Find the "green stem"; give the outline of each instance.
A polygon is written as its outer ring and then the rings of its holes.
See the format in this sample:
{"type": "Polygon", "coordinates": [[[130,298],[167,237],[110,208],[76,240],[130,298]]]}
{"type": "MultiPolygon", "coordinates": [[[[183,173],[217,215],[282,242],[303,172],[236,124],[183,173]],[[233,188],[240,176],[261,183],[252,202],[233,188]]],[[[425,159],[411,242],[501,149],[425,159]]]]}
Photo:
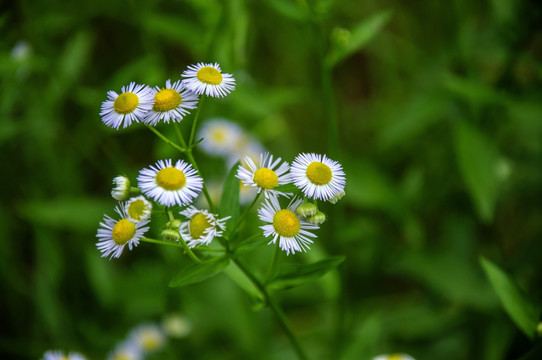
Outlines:
{"type": "Polygon", "coordinates": [[[259,192],[251,203],[245,210],[239,218],[236,224],[235,225],[234,229],[238,229],[239,226],[243,220],[256,203],[260,196],[262,192],[259,192]]]}
{"type": "Polygon", "coordinates": [[[156,239],[148,238],[142,237],[144,238],[140,238],[140,240],[145,242],[158,244],[165,245],[173,246],[178,247],[184,247],[180,244],[182,243],[177,243],[166,241],[156,239]]]}
{"type": "Polygon", "coordinates": [[[280,325],[290,341],[294,348],[299,359],[302,360],[307,360],[308,358],[305,352],[294,333],[289,324],[285,314],[268,291],[266,287],[256,278],[254,274],[247,269],[239,260],[232,256],[232,260],[257,288],[261,291],[265,298],[266,302],[274,313],[280,325]]]}
{"type": "Polygon", "coordinates": [[[272,261],[268,270],[266,277],[266,283],[268,282],[276,275],[278,266],[278,262],[280,251],[280,241],[277,240],[275,245],[275,249],[273,255],[272,261]]]}
{"type": "Polygon", "coordinates": [[[182,153],[183,153],[187,152],[185,148],[178,145],[173,142],[155,128],[149,125],[146,125],[146,127],[158,136],[158,137],[171,146],[182,153]]]}
{"type": "Polygon", "coordinates": [[[190,151],[193,145],[194,138],[196,126],[198,121],[201,109],[202,108],[205,97],[205,95],[202,95],[199,102],[199,106],[197,107],[195,115],[192,124],[189,140],[189,146],[190,151]]]}

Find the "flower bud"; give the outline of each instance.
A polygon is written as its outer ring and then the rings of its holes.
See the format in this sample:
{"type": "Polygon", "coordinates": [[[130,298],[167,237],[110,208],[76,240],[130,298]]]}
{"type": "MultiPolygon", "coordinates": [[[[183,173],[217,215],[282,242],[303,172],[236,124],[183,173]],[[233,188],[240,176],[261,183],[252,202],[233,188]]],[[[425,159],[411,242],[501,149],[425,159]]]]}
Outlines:
{"type": "Polygon", "coordinates": [[[325,222],[326,221],[326,217],[324,213],[320,211],[317,211],[314,215],[307,217],[306,216],[306,221],[312,224],[321,224],[325,222]]]}
{"type": "Polygon", "coordinates": [[[304,204],[299,205],[296,210],[299,216],[306,217],[312,216],[316,214],[318,210],[318,208],[315,204],[311,203],[302,203],[304,204]]]}
{"type": "Polygon", "coordinates": [[[161,236],[164,240],[168,241],[177,242],[179,241],[181,237],[179,231],[177,230],[170,229],[166,229],[162,231],[161,236]]]}
{"type": "Polygon", "coordinates": [[[345,196],[345,192],[343,189],[341,192],[336,195],[332,198],[328,200],[330,203],[335,204],[345,196]]]}
{"type": "Polygon", "coordinates": [[[115,185],[111,192],[111,196],[115,199],[119,201],[123,201],[128,199],[130,196],[130,181],[127,177],[123,176],[118,176],[113,179],[113,184],[115,185]]]}
{"type": "Polygon", "coordinates": [[[180,228],[182,221],[179,219],[176,219],[169,221],[166,225],[168,229],[178,230],[180,228]]]}

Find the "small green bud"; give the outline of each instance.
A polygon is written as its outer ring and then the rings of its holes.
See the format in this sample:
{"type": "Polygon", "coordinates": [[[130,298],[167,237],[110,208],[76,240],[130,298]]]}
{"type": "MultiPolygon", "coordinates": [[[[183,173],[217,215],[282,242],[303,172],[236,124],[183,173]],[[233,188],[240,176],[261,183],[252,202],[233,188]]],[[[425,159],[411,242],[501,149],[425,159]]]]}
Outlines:
{"type": "Polygon", "coordinates": [[[331,34],[332,39],[338,46],[342,48],[346,48],[349,44],[351,39],[351,34],[349,30],[344,28],[339,27],[335,27],[337,28],[334,28],[331,34]]]}
{"type": "Polygon", "coordinates": [[[130,196],[130,181],[127,177],[123,176],[118,176],[113,179],[113,184],[115,185],[111,192],[111,196],[115,199],[119,201],[123,201],[128,199],[130,196]]]}
{"type": "Polygon", "coordinates": [[[320,211],[317,211],[314,215],[307,217],[306,216],[306,221],[312,224],[316,224],[318,225],[323,223],[326,221],[326,217],[325,214],[320,211]]]}
{"type": "Polygon", "coordinates": [[[168,229],[178,230],[180,228],[182,221],[178,219],[175,219],[170,221],[166,224],[168,229]]]}
{"type": "Polygon", "coordinates": [[[328,200],[330,203],[335,204],[345,196],[345,192],[343,189],[341,192],[334,197],[328,200]]]}
{"type": "Polygon", "coordinates": [[[316,205],[312,203],[304,203],[300,205],[299,205],[296,210],[298,214],[299,215],[303,217],[313,216],[317,213],[318,209],[317,205],[316,205]]]}
{"type": "Polygon", "coordinates": [[[171,229],[166,229],[162,231],[161,236],[164,240],[168,241],[172,241],[177,242],[179,241],[181,237],[179,231],[171,229]]]}

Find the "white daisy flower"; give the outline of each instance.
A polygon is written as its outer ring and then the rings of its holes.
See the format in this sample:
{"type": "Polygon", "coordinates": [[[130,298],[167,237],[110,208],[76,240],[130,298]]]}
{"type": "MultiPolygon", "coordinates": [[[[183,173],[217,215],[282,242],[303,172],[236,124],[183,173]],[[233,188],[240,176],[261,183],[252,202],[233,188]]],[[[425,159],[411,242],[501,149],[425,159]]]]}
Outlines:
{"type": "Polygon", "coordinates": [[[203,180],[192,167],[191,165],[179,159],[173,166],[171,158],[166,160],[159,160],[155,165],[141,170],[137,178],[139,187],[144,195],[163,205],[168,206],[178,205],[182,206],[190,204],[201,192],[203,185],[203,180]]]}
{"type": "Polygon", "coordinates": [[[153,352],[163,347],[166,341],[166,337],[164,331],[158,326],[154,324],[143,324],[134,329],[129,335],[129,339],[138,346],[146,353],[153,352]]]}
{"type": "Polygon", "coordinates": [[[152,209],[152,204],[143,196],[134,197],[129,199],[126,203],[126,211],[130,220],[134,222],[144,221],[149,219],[151,215],[152,209]]]}
{"type": "Polygon", "coordinates": [[[314,199],[330,200],[343,191],[345,186],[345,175],[340,164],[328,158],[324,155],[302,153],[297,156],[291,166],[290,171],[293,183],[302,190],[306,197],[314,199]]]}
{"type": "Polygon", "coordinates": [[[148,220],[140,221],[136,223],[129,219],[126,209],[125,204],[121,204],[114,209],[120,216],[121,220],[115,220],[106,215],[101,223],[97,233],[98,242],[96,246],[102,252],[102,257],[119,258],[125,246],[128,245],[129,250],[138,245],[140,239],[149,228],[144,226],[149,222],[148,220]]]}
{"type": "Polygon", "coordinates": [[[117,130],[121,125],[125,128],[132,124],[132,122],[138,122],[143,120],[147,114],[152,109],[153,103],[153,94],[152,89],[145,85],[140,85],[133,82],[126,86],[121,87],[121,94],[118,94],[114,91],[107,91],[108,99],[102,103],[101,108],[100,115],[104,124],[117,130]]]}
{"type": "Polygon", "coordinates": [[[142,348],[136,342],[132,341],[124,341],[116,346],[115,349],[108,354],[106,360],[143,360],[144,358],[142,348]]]}
{"type": "Polygon", "coordinates": [[[168,336],[176,338],[182,338],[187,336],[191,332],[192,328],[192,323],[185,317],[181,315],[177,314],[169,314],[164,317],[162,322],[162,326],[168,336]]]}
{"type": "Polygon", "coordinates": [[[409,355],[405,354],[393,354],[389,355],[385,354],[384,355],[380,355],[373,358],[373,360],[415,360],[414,358],[409,355]]]}
{"type": "Polygon", "coordinates": [[[207,245],[216,237],[220,237],[225,229],[225,221],[229,219],[230,217],[219,219],[217,215],[210,213],[206,210],[200,210],[192,206],[179,213],[190,220],[182,223],[179,230],[182,237],[191,249],[192,248],[198,245],[207,245]]]}
{"type": "Polygon", "coordinates": [[[311,224],[301,218],[296,214],[296,210],[299,205],[303,203],[303,200],[293,198],[286,210],[281,208],[277,197],[271,195],[258,211],[258,215],[261,220],[269,224],[260,227],[263,231],[265,237],[271,236],[274,238],[267,244],[275,243],[279,238],[279,247],[288,254],[301,251],[305,252],[313,241],[309,238],[314,238],[317,236],[306,230],[317,230],[319,225],[311,224]]]}
{"type": "Polygon", "coordinates": [[[67,355],[65,355],[62,351],[56,350],[53,350],[45,352],[42,359],[45,360],[86,360],[86,357],[78,353],[72,352],[71,352],[67,355]]]}
{"type": "Polygon", "coordinates": [[[287,162],[282,162],[280,157],[273,161],[273,156],[268,153],[260,154],[259,166],[258,164],[257,166],[250,156],[246,156],[242,165],[239,165],[238,172],[236,176],[242,181],[244,185],[254,187],[258,189],[258,193],[263,190],[265,197],[267,198],[271,195],[279,196],[280,195],[287,195],[287,194],[273,189],[279,185],[282,185],[291,182],[291,178],[288,172],[289,166],[287,162]]]}
{"type": "Polygon", "coordinates": [[[130,185],[131,187],[130,181],[127,177],[123,176],[118,176],[113,179],[113,181],[114,187],[111,192],[111,196],[115,199],[121,201],[127,200],[129,198],[130,192],[130,185]]]}
{"type": "Polygon", "coordinates": [[[154,127],[162,119],[165,123],[174,122],[179,122],[189,113],[188,109],[193,109],[197,107],[198,97],[195,93],[183,87],[180,80],[176,81],[172,86],[171,81],[167,79],[165,88],[159,88],[158,86],[153,89],[154,95],[154,103],[151,109],[143,120],[143,122],[154,127]]]}
{"type": "Polygon", "coordinates": [[[237,154],[235,144],[237,144],[244,135],[244,130],[238,125],[228,120],[220,118],[216,118],[205,121],[198,131],[198,138],[203,138],[204,140],[199,145],[202,151],[212,156],[220,156],[229,157],[237,154]]]}
{"type": "Polygon", "coordinates": [[[231,74],[222,73],[221,69],[218,63],[197,63],[199,64],[187,66],[189,67],[180,76],[186,79],[181,81],[186,88],[200,95],[204,94],[213,97],[223,97],[225,96],[235,89],[235,80],[231,74]]]}

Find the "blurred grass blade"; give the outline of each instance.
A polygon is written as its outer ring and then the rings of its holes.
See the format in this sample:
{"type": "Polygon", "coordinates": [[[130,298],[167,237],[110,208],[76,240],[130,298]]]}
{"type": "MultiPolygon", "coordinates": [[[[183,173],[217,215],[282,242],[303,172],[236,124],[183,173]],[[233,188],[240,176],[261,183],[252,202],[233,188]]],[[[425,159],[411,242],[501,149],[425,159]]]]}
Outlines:
{"type": "Polygon", "coordinates": [[[527,295],[523,293],[509,276],[497,266],[487,259],[481,256],[480,262],[500,300],[505,310],[518,327],[531,339],[534,337],[540,314],[540,306],[536,305],[527,295]]]}
{"type": "Polygon", "coordinates": [[[224,237],[227,237],[234,232],[233,226],[236,224],[239,217],[239,209],[240,205],[239,200],[240,185],[239,180],[236,176],[239,163],[237,162],[232,167],[225,181],[219,208],[218,212],[219,218],[230,216],[230,217],[226,222],[226,228],[224,232],[224,237]]]}
{"type": "Polygon", "coordinates": [[[169,284],[170,287],[180,287],[195,283],[200,282],[216,275],[226,268],[229,263],[229,258],[224,257],[220,257],[204,263],[194,263],[180,270],[171,280],[169,284]]]}
{"type": "Polygon", "coordinates": [[[456,155],[462,177],[473,201],[478,215],[484,222],[492,222],[497,193],[497,165],[498,159],[496,146],[491,140],[478,130],[464,122],[457,122],[454,131],[454,139],[456,155]]]}
{"type": "Polygon", "coordinates": [[[285,17],[298,21],[302,22],[308,20],[309,16],[308,11],[309,9],[301,7],[298,3],[290,0],[268,0],[267,2],[272,8],[285,17]]]}
{"type": "Polygon", "coordinates": [[[383,11],[374,15],[359,22],[350,32],[346,32],[335,41],[326,59],[326,65],[331,68],[350,55],[361,49],[380,32],[383,27],[388,21],[391,16],[391,11],[383,11]]]}
{"type": "Polygon", "coordinates": [[[269,286],[276,289],[288,288],[302,285],[315,280],[319,278],[340,265],[344,261],[345,257],[343,256],[335,256],[310,264],[292,264],[284,263],[279,266],[278,274],[274,279],[269,282],[269,286]]]}

